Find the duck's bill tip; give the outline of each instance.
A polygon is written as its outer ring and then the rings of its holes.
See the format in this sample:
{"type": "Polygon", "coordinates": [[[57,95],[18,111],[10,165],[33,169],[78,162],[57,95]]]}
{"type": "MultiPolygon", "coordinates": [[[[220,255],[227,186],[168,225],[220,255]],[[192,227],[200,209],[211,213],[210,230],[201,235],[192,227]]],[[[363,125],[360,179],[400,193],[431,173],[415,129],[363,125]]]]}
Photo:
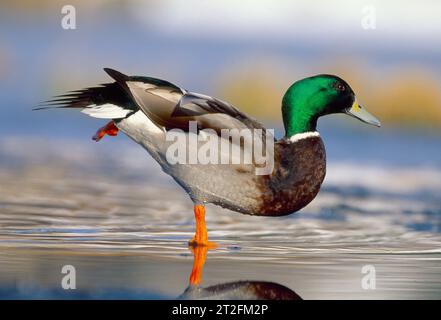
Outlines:
{"type": "Polygon", "coordinates": [[[364,107],[360,106],[356,100],[355,100],[351,107],[346,110],[345,113],[356,118],[368,124],[369,124],[373,125],[377,127],[381,127],[381,123],[377,118],[367,111],[364,107]]]}
{"type": "Polygon", "coordinates": [[[381,127],[382,126],[380,121],[378,121],[374,123],[370,123],[373,125],[377,127],[381,127]]]}

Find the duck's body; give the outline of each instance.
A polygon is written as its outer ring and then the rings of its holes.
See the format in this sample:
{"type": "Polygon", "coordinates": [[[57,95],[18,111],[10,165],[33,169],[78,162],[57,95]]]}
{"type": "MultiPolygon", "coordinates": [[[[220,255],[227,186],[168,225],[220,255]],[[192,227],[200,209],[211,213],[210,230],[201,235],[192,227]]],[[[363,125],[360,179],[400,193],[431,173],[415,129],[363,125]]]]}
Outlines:
{"type": "Polygon", "coordinates": [[[162,167],[163,171],[172,176],[178,184],[185,189],[195,203],[212,203],[231,210],[245,214],[253,215],[274,216],[286,215],[298,211],[314,199],[318,192],[325,176],[326,168],[325,150],[322,140],[317,132],[312,132],[295,136],[291,139],[281,139],[274,144],[274,168],[271,174],[265,175],[255,175],[256,164],[170,164],[165,157],[167,148],[171,145],[166,140],[166,131],[158,129],[143,112],[139,111],[132,116],[116,122],[116,126],[128,136],[144,147],[162,167]]]}
{"type": "Polygon", "coordinates": [[[270,216],[286,215],[298,211],[315,198],[325,177],[326,161],[324,145],[316,129],[317,117],[336,112],[346,112],[374,125],[380,123],[358,105],[350,87],[338,77],[325,75],[308,78],[295,83],[286,93],[282,105],[286,135],[282,140],[275,141],[269,130],[228,103],[205,95],[189,92],[167,81],[146,77],[130,77],[111,69],[104,69],[116,82],[73,92],[50,101],[48,104],[66,108],[81,108],[83,112],[93,117],[111,119],[110,123],[100,129],[94,137],[97,142],[106,134],[115,135],[120,130],[146,149],[168,175],[185,189],[195,204],[195,212],[197,223],[197,232],[194,240],[196,244],[208,243],[204,220],[204,203],[212,203],[244,214],[270,216]],[[255,174],[262,165],[252,154],[248,163],[230,161],[226,164],[205,164],[190,162],[170,162],[168,151],[173,143],[167,135],[173,130],[179,129],[177,135],[187,141],[191,138],[190,126],[192,122],[196,123],[197,132],[224,140],[231,148],[239,146],[243,153],[251,152],[240,139],[240,130],[246,129],[260,131],[263,135],[252,142],[254,148],[261,143],[266,146],[275,145],[266,151],[273,161],[273,169],[264,174],[255,174]],[[232,137],[225,139],[221,134],[224,129],[232,130],[232,137]]]}

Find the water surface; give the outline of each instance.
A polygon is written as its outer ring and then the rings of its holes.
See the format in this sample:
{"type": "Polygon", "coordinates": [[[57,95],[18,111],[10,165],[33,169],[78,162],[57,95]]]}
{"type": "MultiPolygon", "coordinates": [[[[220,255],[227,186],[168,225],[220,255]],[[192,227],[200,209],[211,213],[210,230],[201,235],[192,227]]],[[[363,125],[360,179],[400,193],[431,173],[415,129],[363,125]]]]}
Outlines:
{"type": "MultiPolygon", "coordinates": [[[[205,291],[186,292],[193,263],[193,254],[186,244],[194,232],[192,203],[171,178],[164,174],[142,149],[127,140],[106,140],[98,144],[67,139],[3,138],[0,145],[0,298],[128,298],[143,299],[228,297],[225,292],[235,294],[244,288],[256,290],[269,285],[271,290],[306,299],[441,298],[441,169],[435,165],[418,162],[418,155],[407,154],[411,165],[405,161],[399,165],[393,157],[379,164],[353,154],[344,158],[344,152],[334,156],[336,141],[332,137],[324,138],[331,150],[327,176],[321,192],[311,204],[296,214],[277,218],[245,216],[210,205],[207,209],[207,222],[211,239],[219,244],[218,248],[208,251],[201,284],[205,291]],[[76,269],[77,290],[61,290],[61,267],[72,264],[76,269]],[[370,264],[376,269],[376,289],[362,289],[362,267],[370,264]]],[[[416,145],[437,155],[435,140],[425,146],[417,140],[416,145]]],[[[382,143],[386,149],[392,139],[379,139],[371,144],[382,143]]]]}

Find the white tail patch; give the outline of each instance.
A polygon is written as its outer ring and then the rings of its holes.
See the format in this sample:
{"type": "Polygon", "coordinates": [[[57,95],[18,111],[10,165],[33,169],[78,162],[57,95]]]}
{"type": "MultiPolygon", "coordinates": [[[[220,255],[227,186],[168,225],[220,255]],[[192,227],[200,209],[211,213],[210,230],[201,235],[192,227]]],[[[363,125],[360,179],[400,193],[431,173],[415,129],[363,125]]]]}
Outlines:
{"type": "Polygon", "coordinates": [[[103,104],[101,105],[92,105],[88,106],[81,110],[81,112],[86,114],[92,117],[97,118],[106,119],[110,119],[125,118],[128,114],[132,112],[132,110],[122,108],[122,107],[112,104],[103,104]]]}

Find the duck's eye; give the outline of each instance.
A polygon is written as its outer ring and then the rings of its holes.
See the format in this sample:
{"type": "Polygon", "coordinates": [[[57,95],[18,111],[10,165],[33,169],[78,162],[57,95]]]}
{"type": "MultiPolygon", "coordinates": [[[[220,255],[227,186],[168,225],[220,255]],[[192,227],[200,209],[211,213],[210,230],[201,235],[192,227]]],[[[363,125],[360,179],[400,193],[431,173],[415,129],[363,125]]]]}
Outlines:
{"type": "Polygon", "coordinates": [[[336,85],[336,89],[341,92],[345,91],[346,89],[346,88],[343,84],[339,83],[336,85]]]}

